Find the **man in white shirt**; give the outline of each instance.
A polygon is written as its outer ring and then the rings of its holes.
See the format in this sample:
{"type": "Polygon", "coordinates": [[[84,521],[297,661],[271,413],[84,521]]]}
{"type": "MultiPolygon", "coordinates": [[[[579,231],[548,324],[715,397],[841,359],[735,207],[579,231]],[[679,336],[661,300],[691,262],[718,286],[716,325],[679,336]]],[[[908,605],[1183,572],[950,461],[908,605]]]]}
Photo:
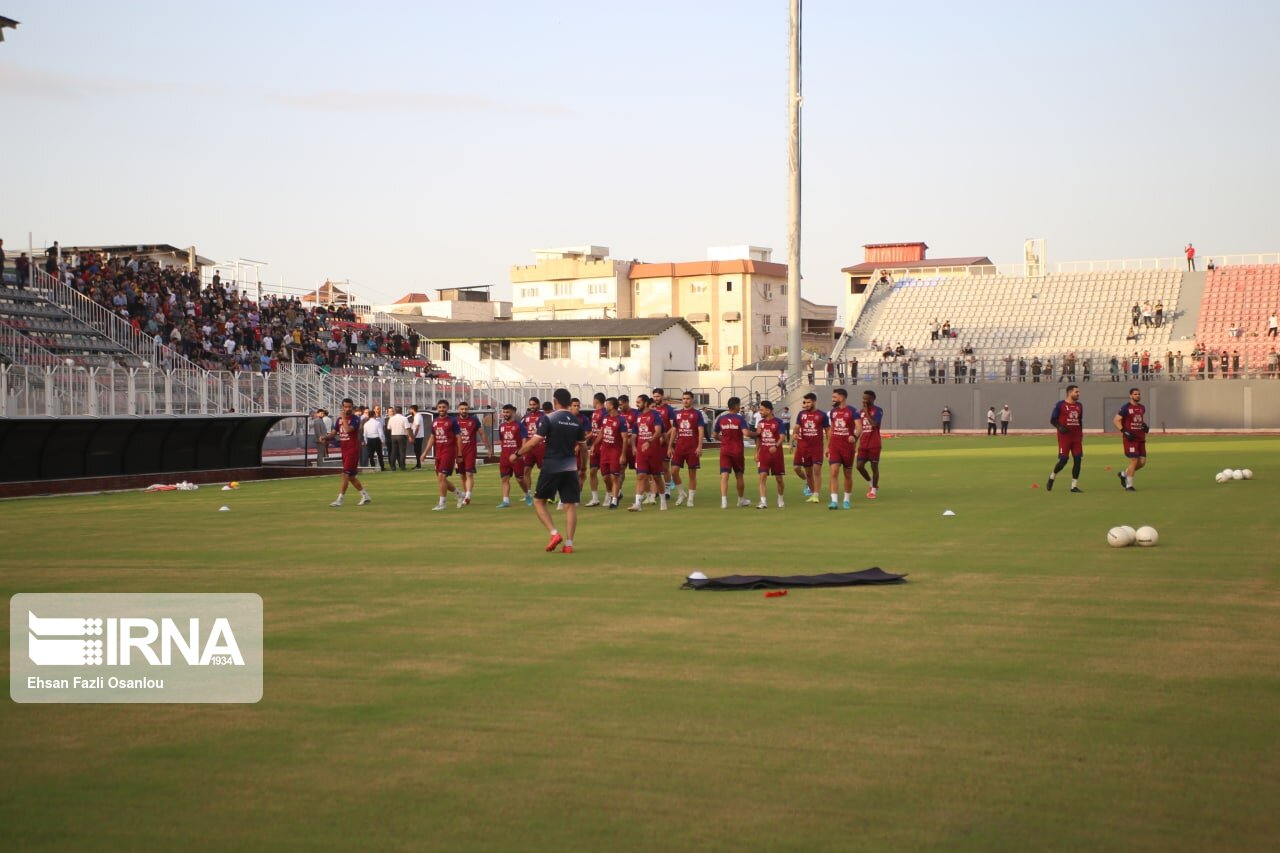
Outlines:
{"type": "Polygon", "coordinates": [[[374,406],[368,417],[363,423],[362,430],[369,466],[373,464],[375,457],[380,471],[385,471],[383,448],[385,433],[378,407],[374,406]]]}
{"type": "Polygon", "coordinates": [[[405,470],[409,430],[409,423],[406,417],[395,407],[388,407],[387,430],[389,434],[389,466],[392,471],[396,471],[398,462],[400,471],[405,470]]]}
{"type": "Polygon", "coordinates": [[[423,453],[425,438],[425,417],[419,410],[417,404],[410,406],[409,423],[410,433],[412,437],[416,461],[415,469],[420,469],[423,453]]]}
{"type": "Polygon", "coordinates": [[[1268,337],[1277,338],[1278,329],[1280,329],[1280,319],[1275,311],[1273,311],[1268,318],[1268,329],[1267,333],[1268,337]]]}

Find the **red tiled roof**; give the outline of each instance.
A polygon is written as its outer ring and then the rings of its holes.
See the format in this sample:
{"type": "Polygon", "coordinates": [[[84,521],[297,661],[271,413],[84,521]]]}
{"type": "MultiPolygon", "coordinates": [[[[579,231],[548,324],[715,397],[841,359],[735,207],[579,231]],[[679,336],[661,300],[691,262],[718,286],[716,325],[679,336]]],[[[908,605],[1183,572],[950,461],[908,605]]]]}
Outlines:
{"type": "Polygon", "coordinates": [[[669,263],[647,263],[633,264],[630,270],[629,278],[636,279],[693,276],[702,275],[749,274],[769,275],[783,277],[787,276],[787,264],[740,259],[725,261],[704,261],[669,263]]]}
{"type": "Polygon", "coordinates": [[[871,273],[878,270],[927,268],[970,266],[992,265],[992,261],[986,256],[970,256],[966,257],[943,258],[898,262],[866,262],[843,268],[842,272],[854,274],[871,273]]]}
{"type": "Polygon", "coordinates": [[[403,304],[429,302],[430,300],[427,294],[416,292],[410,292],[393,303],[394,304],[403,304]]]}

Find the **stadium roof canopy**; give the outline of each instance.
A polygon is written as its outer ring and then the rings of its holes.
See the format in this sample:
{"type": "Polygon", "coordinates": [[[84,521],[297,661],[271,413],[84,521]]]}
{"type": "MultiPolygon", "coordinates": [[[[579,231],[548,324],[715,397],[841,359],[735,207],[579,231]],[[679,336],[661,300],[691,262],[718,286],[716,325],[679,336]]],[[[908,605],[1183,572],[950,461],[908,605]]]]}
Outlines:
{"type": "Polygon", "coordinates": [[[4,41],[4,29],[8,28],[12,29],[16,29],[20,22],[3,16],[0,16],[0,42],[4,41]]]}

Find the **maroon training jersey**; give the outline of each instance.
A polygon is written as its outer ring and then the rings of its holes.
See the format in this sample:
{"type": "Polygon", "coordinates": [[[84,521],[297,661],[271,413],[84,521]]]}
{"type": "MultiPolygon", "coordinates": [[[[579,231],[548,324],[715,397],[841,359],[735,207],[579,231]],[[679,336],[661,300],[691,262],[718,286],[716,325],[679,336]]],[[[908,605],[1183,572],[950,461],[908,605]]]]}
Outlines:
{"type": "Polygon", "coordinates": [[[832,409],[829,415],[829,421],[831,433],[830,446],[832,450],[852,450],[855,430],[855,422],[858,418],[857,414],[851,407],[845,406],[841,408],[832,409]]]}
{"type": "Polygon", "coordinates": [[[829,421],[826,413],[817,409],[807,411],[803,410],[796,415],[793,431],[794,440],[799,444],[821,446],[829,421]]]}
{"type": "Polygon", "coordinates": [[[783,439],[783,430],[781,422],[775,417],[762,419],[756,430],[757,434],[757,443],[761,450],[771,453],[779,452],[783,439]]]}
{"type": "Polygon", "coordinates": [[[1056,421],[1056,425],[1060,428],[1066,428],[1069,433],[1077,434],[1082,433],[1083,415],[1083,405],[1079,402],[1074,403],[1063,400],[1056,403],[1050,422],[1056,421]]]}
{"type": "Polygon", "coordinates": [[[636,422],[636,432],[638,445],[660,441],[665,428],[661,414],[654,410],[650,409],[638,414],[636,422]]]}
{"type": "Polygon", "coordinates": [[[862,409],[859,414],[861,422],[861,428],[860,447],[865,449],[872,448],[877,448],[881,446],[881,424],[883,417],[883,408],[873,405],[871,407],[862,409]]]}
{"type": "Polygon", "coordinates": [[[455,427],[463,452],[474,452],[477,442],[477,438],[482,429],[482,425],[477,417],[473,415],[455,418],[455,427]]]}
{"type": "Polygon", "coordinates": [[[625,419],[615,414],[602,417],[599,428],[600,432],[600,444],[603,450],[612,452],[620,450],[624,443],[624,437],[628,430],[625,419]]]}
{"type": "Polygon", "coordinates": [[[697,449],[699,437],[705,424],[701,411],[696,409],[682,409],[675,412],[674,421],[676,432],[675,447],[679,450],[685,452],[692,452],[697,449]]]}
{"type": "Polygon", "coordinates": [[[498,433],[501,445],[503,459],[507,458],[521,447],[527,435],[522,422],[518,420],[513,420],[509,422],[505,421],[499,424],[498,433]]]}
{"type": "Polygon", "coordinates": [[[1121,408],[1119,412],[1122,422],[1122,430],[1134,434],[1140,439],[1144,437],[1145,409],[1144,404],[1126,402],[1121,408]]]}

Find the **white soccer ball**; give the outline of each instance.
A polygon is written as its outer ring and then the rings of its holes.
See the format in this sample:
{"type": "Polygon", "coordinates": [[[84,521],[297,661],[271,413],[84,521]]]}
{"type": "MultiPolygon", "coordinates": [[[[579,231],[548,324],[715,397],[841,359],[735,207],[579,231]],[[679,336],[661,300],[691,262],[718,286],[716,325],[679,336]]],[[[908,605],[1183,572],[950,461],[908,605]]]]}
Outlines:
{"type": "Polygon", "coordinates": [[[1133,544],[1135,536],[1132,528],[1120,526],[1111,528],[1108,532],[1107,539],[1109,545],[1116,548],[1125,547],[1133,544]]]}
{"type": "Polygon", "coordinates": [[[1244,479],[1243,471],[1238,469],[1233,471],[1231,475],[1233,480],[1240,480],[1244,479]]]}
{"type": "Polygon", "coordinates": [[[1235,469],[1227,468],[1222,471],[1222,472],[1227,478],[1231,478],[1233,475],[1235,469]]]}
{"type": "Polygon", "coordinates": [[[1148,526],[1142,526],[1137,529],[1135,534],[1136,544],[1143,547],[1150,547],[1156,545],[1158,541],[1158,532],[1154,527],[1148,526]]]}
{"type": "Polygon", "coordinates": [[[1251,469],[1242,469],[1243,479],[1248,480],[1252,479],[1253,473],[1251,469]]]}
{"type": "Polygon", "coordinates": [[[1228,482],[1232,478],[1229,474],[1225,472],[1218,472],[1215,476],[1216,482],[1220,484],[1228,482]]]}

